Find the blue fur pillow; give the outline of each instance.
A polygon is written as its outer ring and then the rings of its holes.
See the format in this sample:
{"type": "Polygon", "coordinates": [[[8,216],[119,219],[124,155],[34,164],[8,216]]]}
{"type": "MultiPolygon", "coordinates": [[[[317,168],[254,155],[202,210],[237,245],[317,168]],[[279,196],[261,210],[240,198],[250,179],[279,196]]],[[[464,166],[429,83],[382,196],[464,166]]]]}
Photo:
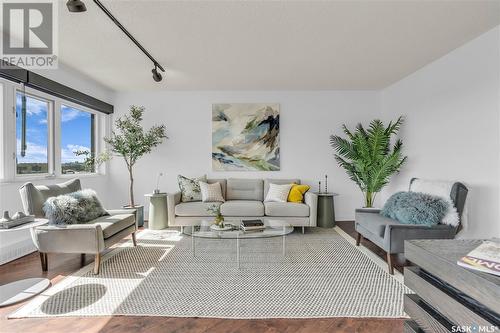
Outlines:
{"type": "Polygon", "coordinates": [[[381,215],[398,221],[404,224],[413,224],[426,225],[430,226],[439,224],[445,215],[449,207],[449,203],[445,200],[439,197],[419,192],[397,192],[388,199],[380,213],[381,215]]]}
{"type": "Polygon", "coordinates": [[[109,215],[103,207],[98,199],[95,191],[88,189],[48,198],[43,206],[43,211],[45,212],[45,216],[49,219],[49,224],[61,225],[68,224],[75,224],[88,222],[105,215],[109,215]]]}

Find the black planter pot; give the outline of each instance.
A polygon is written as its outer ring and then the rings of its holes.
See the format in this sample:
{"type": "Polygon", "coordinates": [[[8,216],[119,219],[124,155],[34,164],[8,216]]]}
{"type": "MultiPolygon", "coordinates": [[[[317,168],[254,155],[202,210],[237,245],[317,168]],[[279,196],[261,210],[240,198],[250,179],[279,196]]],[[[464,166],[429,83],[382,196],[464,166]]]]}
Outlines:
{"type": "Polygon", "coordinates": [[[142,205],[136,205],[136,206],[132,208],[131,206],[127,205],[122,207],[125,209],[135,209],[136,211],[136,222],[138,227],[142,227],[144,224],[144,206],[142,205]]]}

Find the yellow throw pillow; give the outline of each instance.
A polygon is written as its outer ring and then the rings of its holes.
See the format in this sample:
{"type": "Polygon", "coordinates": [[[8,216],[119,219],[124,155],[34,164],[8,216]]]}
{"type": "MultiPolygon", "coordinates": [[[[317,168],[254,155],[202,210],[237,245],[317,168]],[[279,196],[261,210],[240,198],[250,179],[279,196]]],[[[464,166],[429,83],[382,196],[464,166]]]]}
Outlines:
{"type": "Polygon", "coordinates": [[[304,194],[310,189],[310,186],[306,185],[301,185],[293,184],[288,196],[288,202],[301,203],[302,203],[304,198],[304,194]]]}

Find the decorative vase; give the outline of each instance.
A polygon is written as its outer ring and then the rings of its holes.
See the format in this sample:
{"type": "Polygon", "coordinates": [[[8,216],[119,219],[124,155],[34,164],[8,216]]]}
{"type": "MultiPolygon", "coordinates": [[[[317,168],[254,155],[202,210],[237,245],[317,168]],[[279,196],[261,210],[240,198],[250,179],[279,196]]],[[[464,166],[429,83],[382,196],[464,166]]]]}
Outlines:
{"type": "Polygon", "coordinates": [[[220,214],[215,217],[214,224],[220,227],[220,228],[224,228],[224,217],[220,214]]]}

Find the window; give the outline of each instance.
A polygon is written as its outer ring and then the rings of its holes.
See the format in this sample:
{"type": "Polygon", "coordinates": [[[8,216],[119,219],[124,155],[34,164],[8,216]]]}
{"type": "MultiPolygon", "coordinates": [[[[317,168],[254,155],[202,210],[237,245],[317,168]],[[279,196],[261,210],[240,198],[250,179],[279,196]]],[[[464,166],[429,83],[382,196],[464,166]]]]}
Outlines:
{"type": "Polygon", "coordinates": [[[95,115],[89,112],[86,112],[70,106],[61,105],[60,112],[61,134],[61,173],[65,174],[86,173],[95,172],[95,166],[93,162],[93,157],[95,157],[95,115]]]}
{"type": "Polygon", "coordinates": [[[0,183],[13,180],[25,181],[30,178],[61,177],[80,177],[85,174],[94,174],[105,171],[105,165],[100,166],[93,163],[94,157],[98,156],[104,147],[103,140],[109,130],[106,115],[89,108],[28,87],[23,88],[18,85],[0,79],[0,108],[4,107],[0,116],[0,183]]]}
{"type": "Polygon", "coordinates": [[[24,104],[23,101],[23,94],[16,92],[16,104],[15,108],[16,112],[16,174],[45,174],[49,173],[49,132],[48,128],[49,112],[49,102],[45,100],[26,95],[24,104]],[[23,103],[26,107],[23,111],[23,103]]]}

